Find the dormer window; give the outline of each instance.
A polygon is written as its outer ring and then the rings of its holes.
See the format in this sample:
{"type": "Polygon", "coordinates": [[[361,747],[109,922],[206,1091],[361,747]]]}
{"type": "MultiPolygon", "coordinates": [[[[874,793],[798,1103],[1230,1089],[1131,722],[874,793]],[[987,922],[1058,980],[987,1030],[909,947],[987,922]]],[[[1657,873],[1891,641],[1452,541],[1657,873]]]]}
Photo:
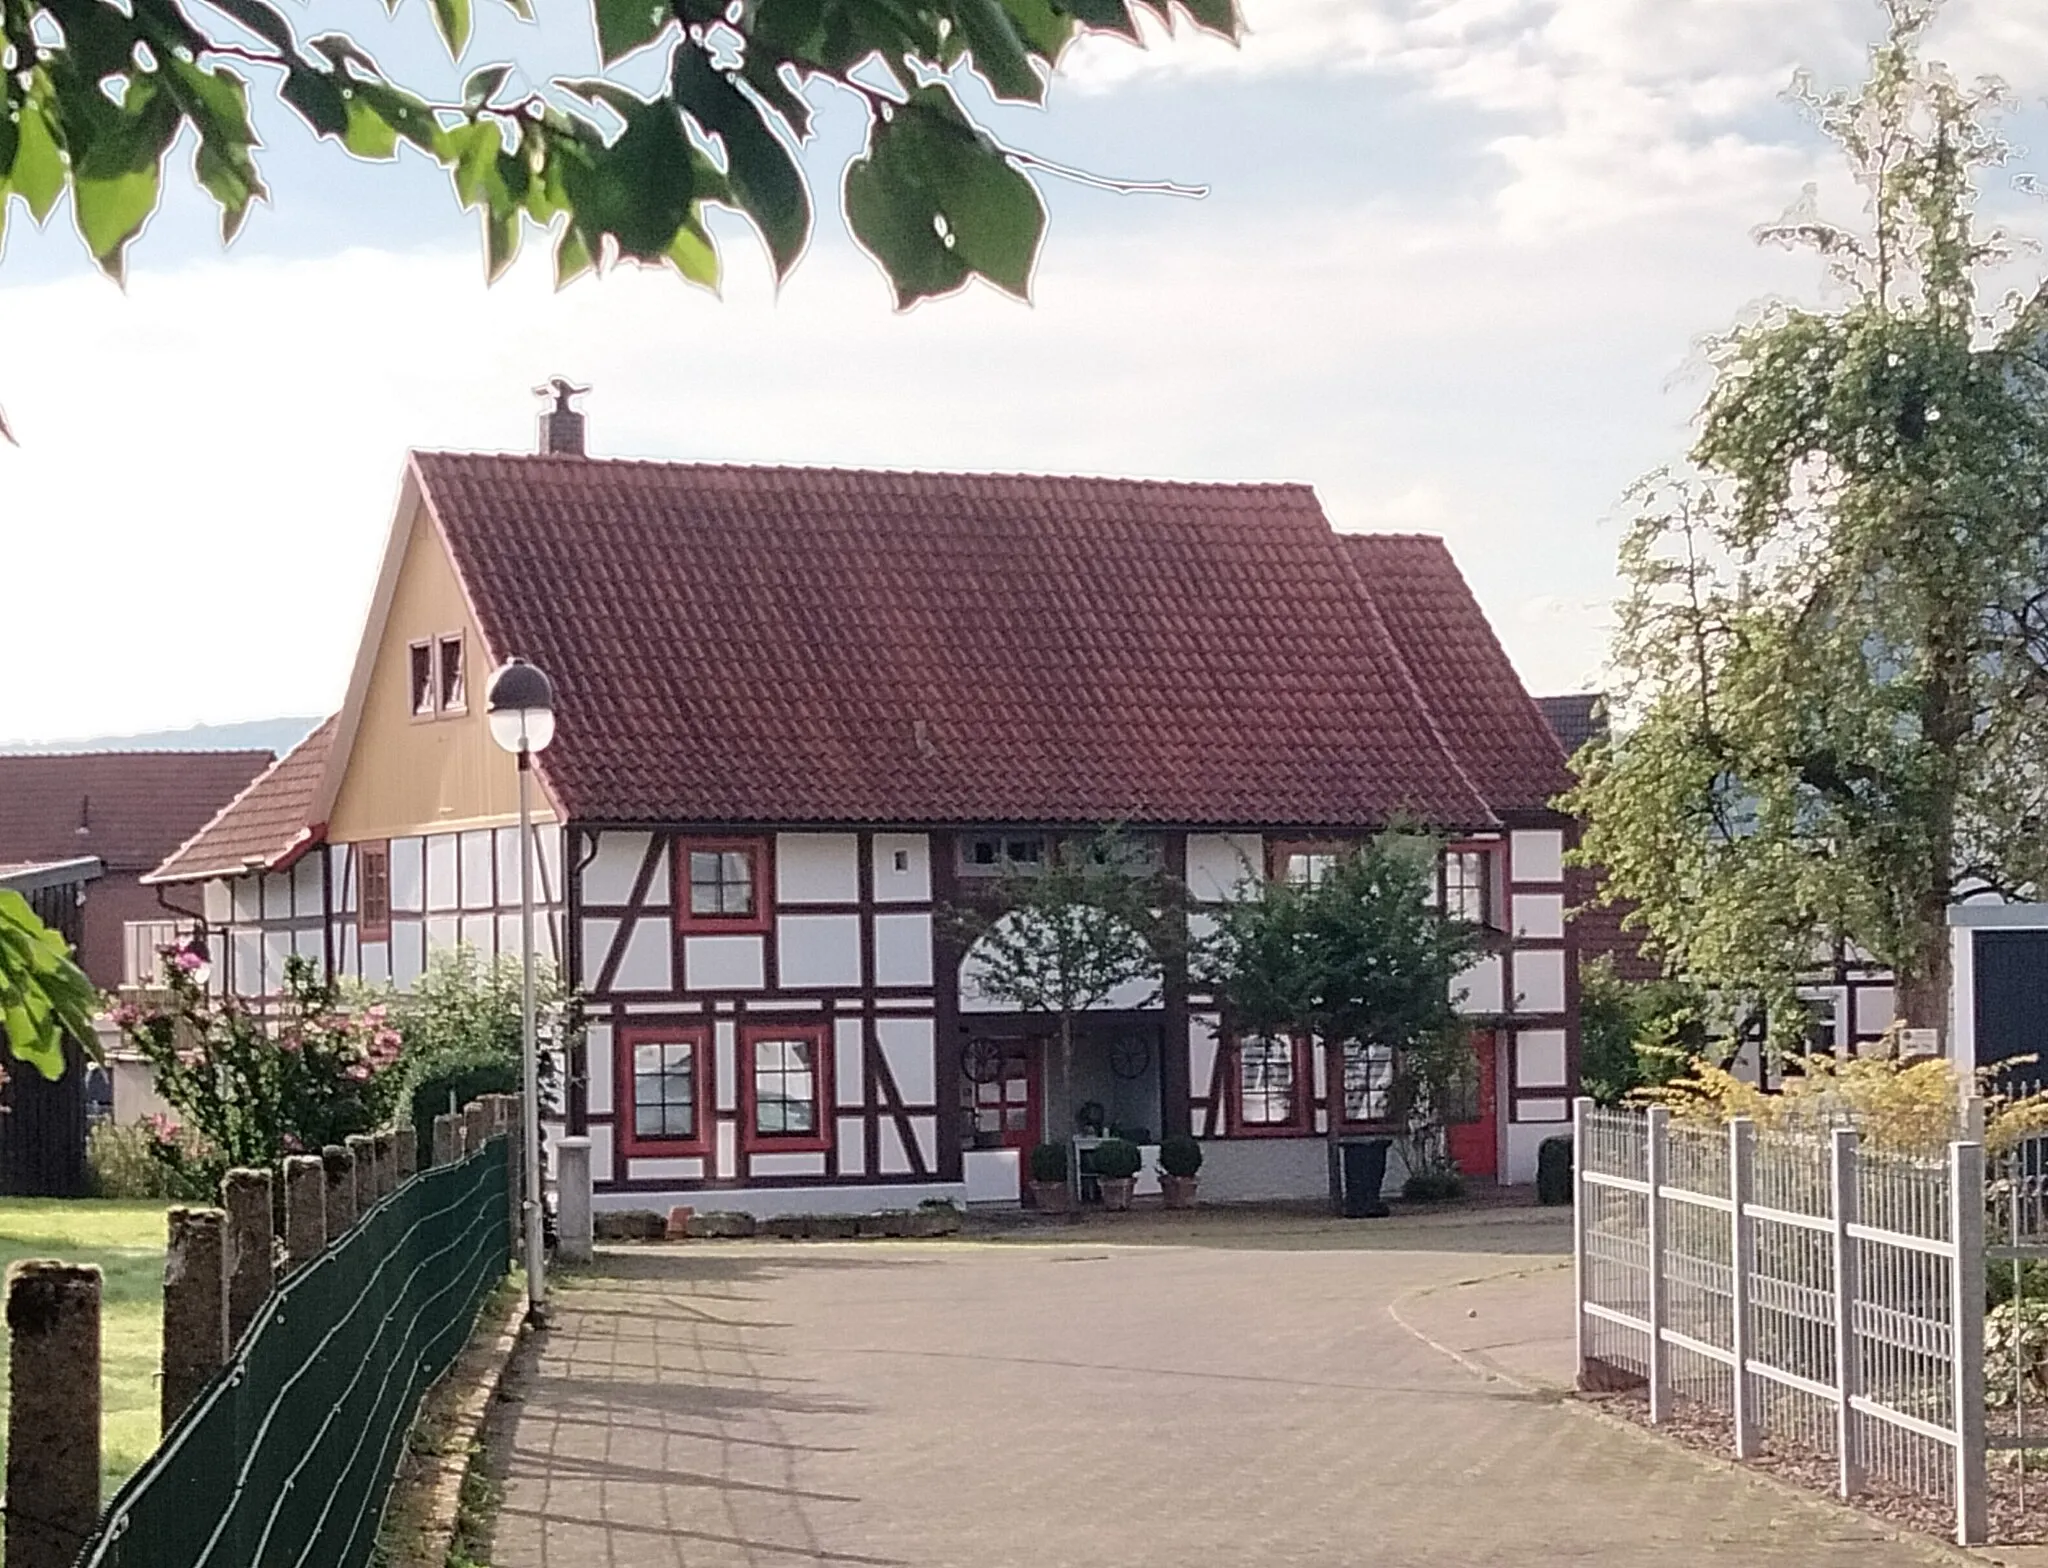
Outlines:
{"type": "Polygon", "coordinates": [[[430,642],[422,641],[411,644],[409,650],[409,665],[410,711],[414,717],[431,717],[435,711],[436,689],[433,646],[430,642]]]}
{"type": "Polygon", "coordinates": [[[408,668],[410,711],[415,719],[464,714],[467,708],[465,638],[458,632],[408,644],[408,668]]]}
{"type": "Polygon", "coordinates": [[[438,676],[439,710],[445,713],[466,711],[466,694],[463,638],[459,635],[440,637],[438,644],[438,676]]]}

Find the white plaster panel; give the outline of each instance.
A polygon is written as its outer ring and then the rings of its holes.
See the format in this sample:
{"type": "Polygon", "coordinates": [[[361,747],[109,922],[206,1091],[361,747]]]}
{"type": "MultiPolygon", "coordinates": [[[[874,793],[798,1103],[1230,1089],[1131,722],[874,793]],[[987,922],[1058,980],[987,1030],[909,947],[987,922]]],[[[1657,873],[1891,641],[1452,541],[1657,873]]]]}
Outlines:
{"type": "Polygon", "coordinates": [[[263,919],[273,922],[290,920],[293,915],[293,878],[291,872],[266,874],[262,879],[263,919]]]}
{"type": "Polygon", "coordinates": [[[884,1175],[908,1174],[912,1169],[908,1154],[903,1144],[897,1124],[893,1118],[885,1118],[878,1123],[879,1140],[878,1147],[878,1173],[884,1175]]]}
{"type": "Polygon", "coordinates": [[[813,903],[854,903],[858,898],[858,839],[852,834],[783,833],[776,836],[775,857],[776,897],[778,905],[813,903]]]}
{"type": "Polygon", "coordinates": [[[305,855],[293,869],[295,914],[300,918],[325,918],[322,857],[316,852],[305,855]]]}
{"type": "Polygon", "coordinates": [[[677,1180],[694,1181],[704,1179],[704,1162],[701,1157],[636,1158],[627,1161],[630,1180],[677,1180]]]}
{"type": "Polygon", "coordinates": [[[455,834],[431,834],[425,838],[426,892],[427,908],[431,911],[454,909],[457,904],[457,889],[458,842],[455,834]]]}
{"type": "Polygon", "coordinates": [[[936,1103],[935,1026],[930,1019],[886,1018],[876,1020],[875,1029],[881,1051],[905,1105],[936,1103]]]}
{"type": "Polygon", "coordinates": [[[860,1019],[841,1018],[835,1021],[834,1032],[835,1053],[834,1066],[835,1099],[839,1106],[859,1106],[865,1101],[865,1076],[863,1068],[864,1024],[860,1019]]]}
{"type": "Polygon", "coordinates": [[[966,1201],[970,1203],[1017,1203],[1021,1196],[1021,1165],[1020,1150],[1005,1149],[963,1151],[963,1181],[967,1189],[966,1201]]]}
{"type": "MultiPolygon", "coordinates": [[[[614,939],[620,923],[615,917],[586,917],[582,921],[583,962],[589,983],[593,984],[614,939]]],[[[516,952],[517,935],[515,930],[514,939],[516,952]]]]}
{"type": "Polygon", "coordinates": [[[388,870],[390,889],[390,905],[393,912],[421,913],[425,905],[424,841],[418,837],[390,839],[388,850],[388,870]]]}
{"type": "Polygon", "coordinates": [[[204,884],[202,892],[202,906],[204,918],[210,926],[224,926],[234,918],[234,900],[231,888],[225,879],[215,879],[204,884]]]}
{"type": "Polygon", "coordinates": [[[1558,1134],[1554,1124],[1510,1122],[1505,1129],[1505,1165],[1500,1179],[1507,1184],[1527,1185],[1535,1182],[1540,1145],[1546,1139],[1558,1134]]]}
{"type": "Polygon", "coordinates": [[[263,994],[263,940],[259,930],[235,930],[231,939],[234,994],[244,997],[256,997],[263,994]]]}
{"type": "MultiPolygon", "coordinates": [[[[564,895],[562,864],[564,833],[550,822],[535,824],[533,834],[539,865],[539,887],[551,901],[560,900],[564,895]]],[[[659,880],[665,887],[666,875],[664,871],[659,880]]]]}
{"type": "Polygon", "coordinates": [[[714,1025],[714,1048],[715,1056],[714,1087],[717,1110],[733,1112],[737,1105],[737,1034],[735,1022],[720,1019],[714,1025]]]}
{"type": "Polygon", "coordinates": [[[1565,1009],[1565,953],[1561,950],[1517,950],[1514,955],[1513,974],[1516,993],[1515,1011],[1525,1013],[1559,1013],[1565,1009]]]}
{"type": "Polygon", "coordinates": [[[782,988],[811,987],[858,987],[861,982],[859,915],[785,915],[777,918],[778,977],[782,988]]]}
{"type": "Polygon", "coordinates": [[[717,1123],[715,1143],[718,1175],[721,1179],[730,1179],[737,1174],[737,1126],[732,1120],[722,1120],[717,1123]]]}
{"type": "Polygon", "coordinates": [[[749,1175],[757,1177],[822,1176],[826,1173],[825,1155],[821,1152],[785,1153],[752,1154],[749,1159],[749,1175]]]}
{"type": "Polygon", "coordinates": [[[360,952],[360,977],[367,983],[376,985],[389,984],[393,978],[391,971],[391,946],[389,942],[362,944],[360,952]]]}
{"type": "Polygon", "coordinates": [[[1567,1122],[1570,1116],[1568,1100],[1562,1097],[1554,1098],[1531,1098],[1517,1101],[1513,1108],[1513,1120],[1522,1123],[1540,1123],[1551,1124],[1567,1122]]]}
{"type": "Polygon", "coordinates": [[[1511,834],[1511,878],[1516,883],[1536,883],[1559,882],[1563,879],[1564,836],[1561,831],[1553,830],[1517,830],[1511,834]]]}
{"type": "Polygon", "coordinates": [[[1265,845],[1258,835],[1190,835],[1186,842],[1187,870],[1186,883],[1191,897],[1198,901],[1222,901],[1245,895],[1263,875],[1265,845]]]}
{"type": "Polygon", "coordinates": [[[629,902],[633,887],[646,854],[651,835],[645,832],[610,831],[597,835],[597,853],[582,873],[581,885],[583,902],[589,905],[623,905],[629,902]]]}
{"type": "Polygon", "coordinates": [[[586,1031],[586,1093],[587,1109],[593,1113],[610,1113],[614,1108],[614,1043],[610,1024],[591,1024],[586,1031]]]}
{"type": "Polygon", "coordinates": [[[594,1185],[603,1185],[618,1179],[614,1166],[615,1152],[612,1127],[604,1122],[589,1125],[587,1135],[591,1143],[591,1170],[594,1185]]]}
{"type": "Polygon", "coordinates": [[[324,969],[325,944],[323,927],[300,926],[293,931],[291,938],[292,951],[297,956],[313,960],[324,969]]]}
{"type": "Polygon", "coordinates": [[[360,955],[354,926],[337,924],[335,931],[336,949],[338,954],[341,974],[347,977],[361,978],[360,955]]]}
{"type": "Polygon", "coordinates": [[[286,958],[292,953],[292,933],[287,929],[269,928],[263,934],[263,984],[265,993],[276,993],[282,990],[286,958]]]}
{"type": "Polygon", "coordinates": [[[336,913],[354,913],[357,907],[358,890],[356,883],[353,846],[346,844],[329,846],[328,863],[334,890],[334,909],[336,913]]]}
{"type": "MultiPolygon", "coordinates": [[[[507,907],[516,906],[520,893],[519,834],[517,828],[500,828],[493,831],[493,851],[500,902],[507,907]]],[[[542,901],[542,890],[537,881],[534,891],[536,902],[542,901]]]]}
{"type": "Polygon", "coordinates": [[[932,917],[927,913],[878,915],[874,917],[875,985],[928,987],[933,984],[933,940],[932,917]]]}
{"type": "Polygon", "coordinates": [[[912,1132],[925,1169],[929,1171],[937,1169],[936,1119],[931,1116],[913,1116],[911,1120],[912,1132]]]}
{"type": "Polygon", "coordinates": [[[872,840],[874,896],[877,902],[929,902],[932,897],[929,838],[924,834],[876,834],[872,840]]]}
{"type": "Polygon", "coordinates": [[[1856,1007],[1855,1027],[1858,1034],[1879,1034],[1890,1026],[1894,1016],[1895,996],[1892,986],[1865,986],[1855,989],[1856,1007]]]}
{"type": "Polygon", "coordinates": [[[1567,1088],[1567,1044],[1565,1031],[1556,1029],[1518,1030],[1515,1036],[1516,1056],[1514,1082],[1520,1088],[1567,1088]]]}
{"type": "Polygon", "coordinates": [[[865,1146],[864,1123],[862,1117],[837,1117],[836,1146],[840,1173],[844,1175],[865,1175],[865,1146]]]}
{"type": "Polygon", "coordinates": [[[496,902],[493,885],[493,858],[492,835],[491,830],[470,830],[459,834],[460,906],[468,911],[494,908],[496,902]]]}
{"type": "Polygon", "coordinates": [[[672,953],[669,928],[665,917],[657,915],[640,917],[633,923],[612,987],[619,991],[652,991],[667,992],[672,990],[672,953]]]}
{"type": "Polygon", "coordinates": [[[425,960],[423,921],[417,919],[405,920],[393,919],[390,945],[391,981],[400,989],[409,988],[423,971],[425,960]]]}
{"type": "Polygon", "coordinates": [[[695,936],[684,939],[685,976],[684,989],[693,991],[714,990],[758,990],[764,987],[764,940],[758,936],[695,936]]]}
{"type": "Polygon", "coordinates": [[[1188,1021],[1190,1065],[1189,1081],[1192,1095],[1207,1099],[1219,1046],[1220,1018],[1216,1015],[1190,1014],[1188,1021]]]}
{"type": "MultiPolygon", "coordinates": [[[[522,951],[521,918],[516,914],[501,914],[496,917],[498,952],[507,955],[519,955],[522,951]]],[[[547,927],[537,911],[534,925],[536,951],[544,954],[550,952],[547,927]]]]}
{"type": "Polygon", "coordinates": [[[233,878],[231,898],[233,924],[254,925],[261,923],[261,889],[260,878],[252,876],[242,876],[233,878]]]}
{"type": "Polygon", "coordinates": [[[1454,998],[1459,1011],[1468,1014],[1488,1015],[1502,1012],[1502,962],[1499,954],[1487,954],[1478,958],[1453,983],[1454,998]]]}
{"type": "Polygon", "coordinates": [[[1564,933],[1564,895],[1553,893],[1518,893],[1512,899],[1514,935],[1521,938],[1552,939],[1561,938],[1564,933]]]}
{"type": "Polygon", "coordinates": [[[450,950],[456,945],[460,929],[458,917],[451,915],[442,916],[430,915],[425,922],[425,930],[428,958],[435,953],[450,950]]]}
{"type": "MultiPolygon", "coordinates": [[[[493,914],[465,914],[460,921],[460,940],[477,951],[480,957],[487,961],[495,955],[494,941],[497,921],[493,914]]],[[[516,946],[512,951],[517,952],[516,946]]]]}

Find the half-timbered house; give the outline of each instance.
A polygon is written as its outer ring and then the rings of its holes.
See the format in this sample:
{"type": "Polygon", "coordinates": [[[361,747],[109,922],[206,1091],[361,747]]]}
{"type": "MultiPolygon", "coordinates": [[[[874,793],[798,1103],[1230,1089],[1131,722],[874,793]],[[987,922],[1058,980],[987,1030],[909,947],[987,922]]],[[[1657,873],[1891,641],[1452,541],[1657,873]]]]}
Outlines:
{"type": "Polygon", "coordinates": [[[1476,1090],[1453,1139],[1468,1172],[1528,1181],[1540,1139],[1564,1126],[1576,1076],[1575,967],[1563,884],[1570,825],[1549,803],[1566,781],[1562,754],[1439,540],[1336,534],[1307,487],[855,471],[421,453],[411,460],[344,707],[158,869],[156,881],[204,884],[220,985],[261,996],[297,952],[345,974],[406,984],[440,945],[516,951],[519,854],[512,761],[491,745],[480,701],[486,672],[516,653],[554,677],[557,739],[535,762],[547,819],[534,841],[543,944],[585,1000],[587,1029],[567,1066],[566,1126],[591,1138],[599,1205],[864,1210],[934,1197],[1016,1199],[1021,1149],[1071,1132],[1084,1108],[1129,1129],[1205,1140],[1204,1194],[1222,1200],[1322,1192],[1328,1126],[1371,1128],[1385,1117],[1384,1074],[1301,1041],[1237,1038],[1214,999],[1172,973],[1094,1012],[1078,1035],[1072,1104],[1048,1104],[1047,1023],[988,1003],[944,916],[1006,868],[1039,865],[1061,840],[1113,823],[1202,902],[1239,897],[1250,875],[1314,876],[1323,858],[1395,821],[1423,823],[1445,839],[1441,896],[1492,932],[1461,993],[1478,1026],[1476,1090]]]}

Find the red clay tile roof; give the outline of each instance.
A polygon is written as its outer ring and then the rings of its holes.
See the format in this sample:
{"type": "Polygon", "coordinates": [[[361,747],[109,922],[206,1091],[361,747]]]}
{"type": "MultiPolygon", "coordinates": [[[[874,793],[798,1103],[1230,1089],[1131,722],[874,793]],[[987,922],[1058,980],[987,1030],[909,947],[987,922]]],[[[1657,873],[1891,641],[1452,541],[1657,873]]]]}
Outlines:
{"type": "Polygon", "coordinates": [[[319,830],[308,821],[321,780],[336,722],[331,717],[251,782],[198,831],[143,880],[152,883],[189,882],[242,872],[252,859],[270,870],[289,860],[319,838],[319,830]]]}
{"type": "Polygon", "coordinates": [[[1443,738],[1490,806],[1503,815],[1549,810],[1552,799],[1570,786],[1571,779],[1556,738],[1523,685],[1443,541],[1432,536],[1351,534],[1338,536],[1398,646],[1443,738]]]}
{"type": "Polygon", "coordinates": [[[111,871],[145,871],[153,867],[212,816],[273,759],[268,751],[130,751],[0,756],[0,861],[45,861],[95,855],[111,871]]]}
{"type": "MultiPolygon", "coordinates": [[[[415,467],[494,652],[534,659],[558,684],[558,738],[540,765],[564,812],[575,820],[703,823],[994,822],[1359,827],[1407,814],[1446,828],[1488,825],[1493,813],[1434,732],[1386,629],[1307,487],[635,463],[552,457],[416,454],[415,467]]],[[[1534,803],[1562,768],[1552,744],[1551,772],[1509,796],[1534,803]]]]}

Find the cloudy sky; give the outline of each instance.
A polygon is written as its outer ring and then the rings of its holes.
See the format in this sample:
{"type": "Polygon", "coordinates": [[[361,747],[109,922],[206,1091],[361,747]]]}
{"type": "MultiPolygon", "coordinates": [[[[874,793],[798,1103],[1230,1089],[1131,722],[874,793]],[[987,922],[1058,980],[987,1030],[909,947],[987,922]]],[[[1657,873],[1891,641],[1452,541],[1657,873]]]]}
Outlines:
{"type": "MultiPolygon", "coordinates": [[[[1425,529],[1446,536],[1533,690],[1579,689],[1600,675],[1618,496],[1635,475],[1681,452],[1700,392],[1695,343],[1771,294],[1817,297],[1816,269],[1747,238],[1817,179],[1838,213],[1856,201],[1783,91],[1800,64],[1828,83],[1854,80],[1880,19],[1873,0],[1245,0],[1251,31],[1240,49],[1189,37],[1084,44],[1044,113],[1016,113],[1003,127],[1011,140],[1103,173],[1206,184],[1201,201],[1052,188],[1053,229],[1029,308],[983,291],[897,315],[882,280],[831,219],[778,297],[753,246],[733,232],[722,300],[649,272],[551,291],[543,251],[486,290],[473,227],[423,160],[369,168],[307,141],[273,104],[263,120],[274,201],[223,256],[204,200],[179,189],[135,250],[125,293],[95,275],[61,215],[39,234],[14,213],[0,267],[0,393],[23,447],[0,447],[0,572],[14,657],[0,696],[0,742],[325,711],[340,699],[406,447],[530,448],[538,381],[557,371],[591,383],[592,450],[607,455],[1310,481],[1339,528],[1425,529]]],[[[2048,21],[2010,0],[1955,0],[1936,47],[1962,71],[1999,70],[2020,102],[2010,130],[2022,147],[2048,124],[2048,21]]],[[[511,56],[544,69],[591,50],[581,0],[543,0],[539,33],[491,15],[462,67],[511,56]]],[[[365,39],[400,74],[443,75],[423,4],[410,0],[365,39]]],[[[848,119],[830,115],[810,166],[829,185],[853,149],[848,119]]],[[[311,26],[363,25],[364,0],[313,0],[311,26]]],[[[2001,186],[1995,199],[2038,233],[2048,220],[2001,186]]]]}

